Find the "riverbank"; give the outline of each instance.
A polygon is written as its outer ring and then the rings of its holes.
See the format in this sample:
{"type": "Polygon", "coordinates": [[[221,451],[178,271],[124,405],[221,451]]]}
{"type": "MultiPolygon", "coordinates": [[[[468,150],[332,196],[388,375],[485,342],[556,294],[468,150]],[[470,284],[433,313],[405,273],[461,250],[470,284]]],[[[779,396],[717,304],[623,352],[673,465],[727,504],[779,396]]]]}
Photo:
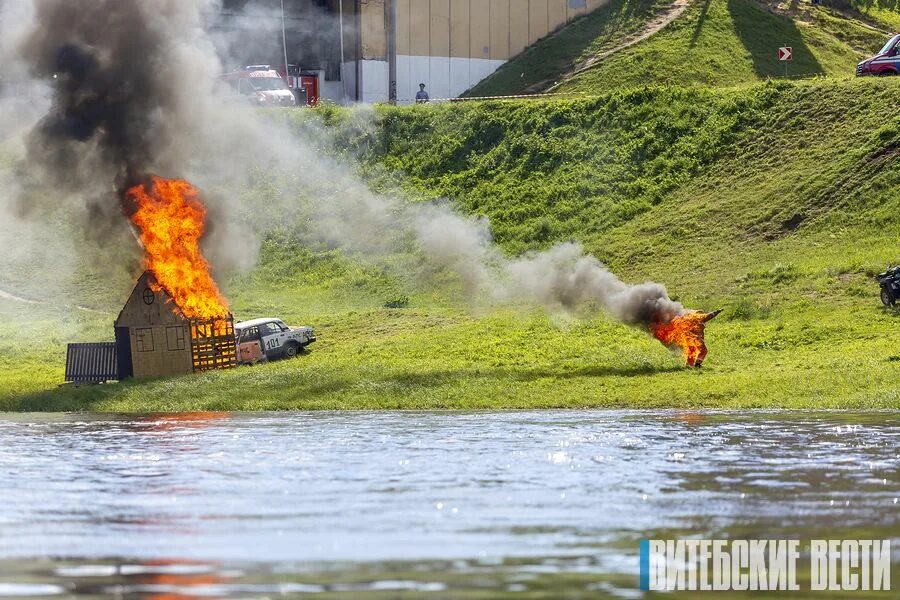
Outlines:
{"type": "MultiPolygon", "coordinates": [[[[165,380],[61,389],[66,342],[112,340],[112,323],[133,283],[132,273],[103,279],[88,261],[70,274],[73,283],[61,299],[31,274],[40,266],[29,263],[18,271],[4,268],[1,289],[27,300],[51,300],[44,306],[0,297],[0,410],[99,411],[181,411],[185,410],[656,407],[900,408],[900,352],[896,336],[900,313],[882,308],[873,275],[897,259],[900,124],[884,119],[883,106],[897,96],[897,80],[768,84],[742,90],[656,88],[611,93],[595,100],[497,103],[377,109],[373,113],[297,112],[284,124],[313,140],[310,127],[325,127],[374,189],[403,194],[413,202],[448,196],[464,213],[488,216],[500,249],[512,256],[575,238],[626,282],[659,281],[688,308],[725,310],[708,328],[709,357],[702,370],[693,370],[642,331],[613,322],[603,315],[555,315],[522,306],[495,306],[464,296],[446,273],[426,271],[413,253],[364,259],[309,241],[316,224],[302,209],[311,199],[291,196],[298,219],[266,235],[256,266],[246,274],[216,274],[237,319],[277,315],[293,325],[313,325],[319,340],[298,360],[165,380]],[[97,313],[65,307],[75,304],[102,311],[97,313]]],[[[284,216],[273,199],[284,182],[273,176],[236,191],[255,220],[280,224],[284,216]]]]}
{"type": "MultiPolygon", "coordinates": [[[[315,324],[319,340],[304,354],[293,360],[171,379],[90,386],[56,386],[62,379],[62,361],[57,352],[45,357],[27,356],[17,365],[5,355],[0,384],[0,411],[72,411],[157,412],[170,411],[320,409],[497,409],[613,407],[632,408],[900,408],[900,391],[897,386],[900,358],[894,334],[899,317],[873,307],[815,307],[810,304],[788,319],[779,314],[746,320],[732,308],[708,327],[709,358],[702,369],[686,369],[680,356],[672,354],[643,332],[604,320],[558,322],[539,312],[508,309],[477,317],[453,309],[377,309],[308,315],[303,322],[315,324]]],[[[89,329],[100,332],[103,324],[95,321],[89,329]]]]}

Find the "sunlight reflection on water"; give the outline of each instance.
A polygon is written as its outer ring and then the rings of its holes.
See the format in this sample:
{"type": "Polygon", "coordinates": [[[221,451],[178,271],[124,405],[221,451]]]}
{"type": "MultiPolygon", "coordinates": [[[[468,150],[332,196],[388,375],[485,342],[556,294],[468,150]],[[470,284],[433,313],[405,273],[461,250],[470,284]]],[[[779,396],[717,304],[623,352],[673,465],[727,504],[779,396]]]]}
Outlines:
{"type": "Polygon", "coordinates": [[[0,415],[0,596],[159,594],[231,596],[333,592],[437,591],[475,588],[504,593],[544,585],[547,576],[560,577],[573,591],[633,595],[638,540],[647,537],[701,536],[706,537],[900,537],[897,500],[900,495],[900,413],[830,413],[627,411],[482,412],[478,413],[426,412],[143,415],[0,415]]]}

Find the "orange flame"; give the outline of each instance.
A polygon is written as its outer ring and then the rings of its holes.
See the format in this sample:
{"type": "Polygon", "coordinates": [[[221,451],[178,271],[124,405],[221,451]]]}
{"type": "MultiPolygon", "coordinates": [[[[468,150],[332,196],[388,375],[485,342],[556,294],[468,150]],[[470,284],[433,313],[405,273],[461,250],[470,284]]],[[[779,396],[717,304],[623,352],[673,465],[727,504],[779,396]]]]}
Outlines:
{"type": "Polygon", "coordinates": [[[126,197],[137,209],[130,219],[140,229],[140,239],[145,249],[144,266],[154,274],[160,288],[166,291],[186,318],[197,319],[214,319],[228,315],[227,305],[210,273],[210,266],[200,250],[199,242],[204,232],[207,211],[199,198],[198,190],[186,181],[165,179],[153,176],[151,185],[137,185],[126,191],[126,197]]]}
{"type": "Polygon", "coordinates": [[[682,349],[685,357],[687,366],[700,366],[707,355],[707,348],[704,341],[705,323],[717,315],[719,311],[712,313],[707,313],[699,311],[694,311],[682,315],[673,317],[667,320],[654,320],[650,325],[651,332],[661,342],[668,347],[678,347],[682,349]]]}

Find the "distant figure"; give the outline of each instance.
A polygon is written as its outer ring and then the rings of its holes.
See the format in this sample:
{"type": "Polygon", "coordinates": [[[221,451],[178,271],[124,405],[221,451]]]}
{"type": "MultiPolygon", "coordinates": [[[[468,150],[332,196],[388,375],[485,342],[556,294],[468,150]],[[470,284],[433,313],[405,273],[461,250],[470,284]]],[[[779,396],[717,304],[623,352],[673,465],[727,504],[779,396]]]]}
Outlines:
{"type": "Polygon", "coordinates": [[[419,83],[419,90],[416,94],[415,99],[416,103],[426,103],[430,100],[429,95],[425,90],[425,86],[426,87],[424,83],[419,83]]]}

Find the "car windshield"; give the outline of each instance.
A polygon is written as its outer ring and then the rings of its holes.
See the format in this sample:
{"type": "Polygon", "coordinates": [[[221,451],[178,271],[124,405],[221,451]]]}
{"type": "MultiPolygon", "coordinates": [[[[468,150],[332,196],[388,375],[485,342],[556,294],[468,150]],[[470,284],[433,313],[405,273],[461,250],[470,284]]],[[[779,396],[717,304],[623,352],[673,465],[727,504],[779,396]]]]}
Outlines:
{"type": "Polygon", "coordinates": [[[900,36],[896,36],[891,38],[879,52],[878,54],[885,54],[900,40],[900,36]]]}
{"type": "Polygon", "coordinates": [[[252,86],[258,91],[263,91],[282,90],[287,89],[286,85],[283,80],[277,77],[259,77],[250,79],[252,86]]]}

